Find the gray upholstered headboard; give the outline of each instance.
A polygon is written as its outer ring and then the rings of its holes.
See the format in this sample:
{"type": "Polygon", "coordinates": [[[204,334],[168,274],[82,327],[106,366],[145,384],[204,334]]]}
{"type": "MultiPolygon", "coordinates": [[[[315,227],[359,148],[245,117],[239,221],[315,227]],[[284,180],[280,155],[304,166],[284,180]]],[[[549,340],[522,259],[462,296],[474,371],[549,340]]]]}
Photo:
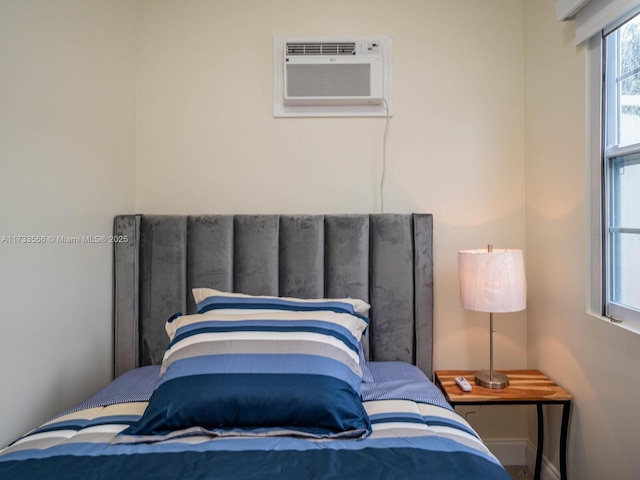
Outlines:
{"type": "Polygon", "coordinates": [[[176,312],[193,313],[196,309],[190,290],[195,287],[210,287],[225,291],[310,298],[337,297],[361,298],[371,304],[368,339],[369,357],[373,360],[400,360],[415,364],[432,378],[433,284],[432,259],[432,216],[428,214],[374,214],[369,215],[124,215],[115,217],[114,234],[128,241],[115,243],[115,375],[139,366],[160,363],[168,341],[164,328],[165,320],[176,312]]]}

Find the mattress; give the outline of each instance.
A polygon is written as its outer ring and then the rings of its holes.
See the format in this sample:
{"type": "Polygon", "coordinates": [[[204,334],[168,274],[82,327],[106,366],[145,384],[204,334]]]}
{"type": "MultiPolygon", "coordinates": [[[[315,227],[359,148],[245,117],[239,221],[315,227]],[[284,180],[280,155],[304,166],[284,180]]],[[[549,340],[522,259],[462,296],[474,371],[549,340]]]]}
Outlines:
{"type": "Polygon", "coordinates": [[[365,362],[372,380],[362,384],[362,403],[371,423],[371,433],[364,438],[322,439],[279,434],[274,436],[237,435],[233,431],[225,435],[199,432],[161,441],[134,443],[119,442],[122,431],[139,421],[159,380],[159,366],[140,367],[123,374],[87,401],[55,417],[0,451],[0,478],[23,479],[122,479],[126,478],[187,479],[283,479],[340,478],[357,479],[506,480],[510,478],[470,425],[449,406],[440,392],[417,367],[401,362],[365,362]]]}

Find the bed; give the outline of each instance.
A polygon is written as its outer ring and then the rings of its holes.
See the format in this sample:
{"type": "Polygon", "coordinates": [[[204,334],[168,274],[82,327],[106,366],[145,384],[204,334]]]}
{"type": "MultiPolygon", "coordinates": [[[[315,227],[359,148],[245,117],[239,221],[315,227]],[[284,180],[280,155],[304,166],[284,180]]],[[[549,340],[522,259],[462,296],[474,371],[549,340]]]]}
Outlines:
{"type": "Polygon", "coordinates": [[[454,412],[431,381],[433,348],[432,216],[428,214],[380,214],[362,215],[122,215],[114,221],[114,381],[91,398],[46,422],[0,451],[0,479],[118,479],[129,478],[304,479],[308,478],[478,480],[510,478],[468,423],[454,412]]]}

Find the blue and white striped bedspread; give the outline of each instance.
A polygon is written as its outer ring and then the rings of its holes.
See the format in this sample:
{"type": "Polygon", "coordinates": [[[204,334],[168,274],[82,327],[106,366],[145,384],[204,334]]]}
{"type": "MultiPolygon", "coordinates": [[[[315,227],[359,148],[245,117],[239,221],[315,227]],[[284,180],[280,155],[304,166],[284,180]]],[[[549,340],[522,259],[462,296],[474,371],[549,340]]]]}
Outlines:
{"type": "Polygon", "coordinates": [[[151,444],[112,444],[118,433],[137,420],[146,408],[148,398],[157,380],[157,367],[144,367],[121,377],[83,405],[51,420],[0,452],[0,478],[5,479],[164,479],[312,479],[350,479],[510,480],[508,476],[468,423],[451,409],[437,389],[414,367],[396,362],[370,363],[374,383],[363,388],[363,403],[372,425],[372,433],[365,439],[320,440],[289,437],[193,436],[151,444]]]}

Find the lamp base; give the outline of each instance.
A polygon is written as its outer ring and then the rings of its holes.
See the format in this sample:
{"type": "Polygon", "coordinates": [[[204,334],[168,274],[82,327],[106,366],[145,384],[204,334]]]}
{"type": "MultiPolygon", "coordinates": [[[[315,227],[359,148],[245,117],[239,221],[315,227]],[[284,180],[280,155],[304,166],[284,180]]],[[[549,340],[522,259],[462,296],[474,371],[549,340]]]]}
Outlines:
{"type": "Polygon", "coordinates": [[[486,388],[497,389],[501,389],[507,387],[509,384],[509,378],[505,374],[498,372],[493,371],[493,375],[488,371],[479,371],[475,373],[475,383],[482,386],[486,388]]]}

